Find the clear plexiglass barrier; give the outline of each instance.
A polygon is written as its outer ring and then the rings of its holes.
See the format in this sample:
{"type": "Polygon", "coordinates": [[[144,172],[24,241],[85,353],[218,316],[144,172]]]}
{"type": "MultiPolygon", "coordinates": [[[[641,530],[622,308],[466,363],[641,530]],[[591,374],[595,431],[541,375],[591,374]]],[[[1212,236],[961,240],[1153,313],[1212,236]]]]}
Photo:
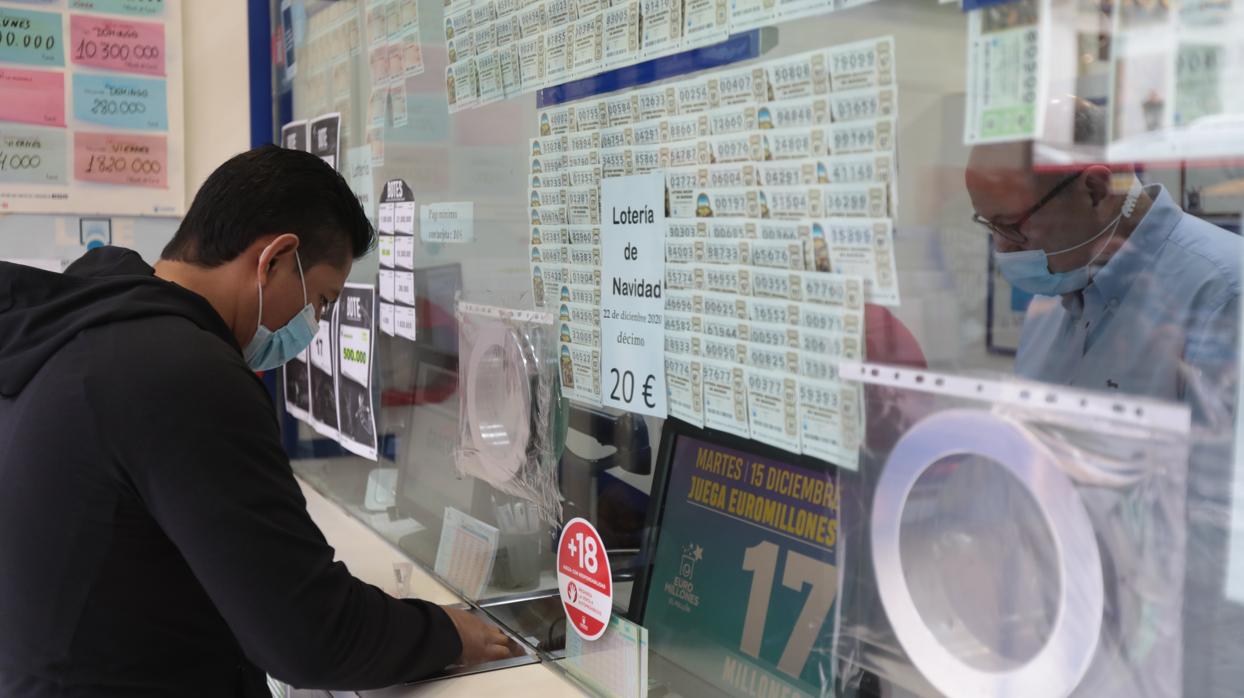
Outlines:
{"type": "Polygon", "coordinates": [[[282,145],[319,154],[350,182],[379,233],[375,252],[355,263],[348,288],[311,348],[282,372],[288,443],[297,473],[504,626],[542,660],[597,695],[1176,697],[1239,696],[1244,677],[1244,486],[1235,478],[1244,155],[1244,3],[1227,0],[379,0],[273,0],[275,103],[282,145]]]}

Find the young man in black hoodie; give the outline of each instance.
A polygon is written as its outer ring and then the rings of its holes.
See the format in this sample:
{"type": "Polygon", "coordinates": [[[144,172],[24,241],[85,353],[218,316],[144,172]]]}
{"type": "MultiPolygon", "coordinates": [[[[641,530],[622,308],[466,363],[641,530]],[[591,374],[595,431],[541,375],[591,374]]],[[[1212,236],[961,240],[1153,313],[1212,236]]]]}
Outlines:
{"type": "Polygon", "coordinates": [[[509,656],[504,634],[470,615],[417,600],[397,600],[351,576],[310,518],[281,444],[275,409],[255,370],[274,368],[307,346],[322,310],[340,294],[353,262],[371,248],[374,232],[343,178],[313,155],[266,146],[234,157],[210,176],[154,270],[134,252],[109,247],[90,252],[59,275],[0,262],[0,697],[268,696],[264,672],[301,687],[366,690],[416,678],[453,663],[509,656]]]}

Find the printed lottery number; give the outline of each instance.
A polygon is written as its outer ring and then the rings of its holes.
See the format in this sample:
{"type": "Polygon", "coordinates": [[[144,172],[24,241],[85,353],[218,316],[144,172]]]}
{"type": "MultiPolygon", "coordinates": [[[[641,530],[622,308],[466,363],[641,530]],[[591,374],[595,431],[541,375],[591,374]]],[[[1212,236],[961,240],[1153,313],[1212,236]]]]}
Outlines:
{"type": "Polygon", "coordinates": [[[775,72],[775,76],[779,82],[783,83],[809,79],[811,76],[811,70],[810,66],[804,65],[788,66],[779,67],[775,72]]]}
{"type": "Polygon", "coordinates": [[[1177,58],[1177,74],[1181,75],[1195,74],[1202,70],[1211,71],[1217,70],[1217,51],[1213,48],[1206,48],[1199,50],[1187,50],[1181,51],[1177,58]]]}
{"type": "Polygon", "coordinates": [[[872,51],[856,51],[843,55],[834,56],[833,69],[836,72],[843,72],[857,70],[862,68],[869,69],[875,67],[876,54],[872,51]]]}
{"type": "MultiPolygon", "coordinates": [[[[782,580],[782,585],[799,593],[807,583],[811,587],[778,664],[778,669],[794,678],[800,675],[836,597],[837,587],[837,575],[835,566],[788,550],[782,580]]],[[[759,658],[780,549],[776,544],[766,541],[746,549],[742,569],[753,574],[740,646],[741,651],[753,657],[759,658]]]]}
{"type": "Polygon", "coordinates": [[[834,137],[835,147],[839,149],[864,147],[869,148],[874,147],[875,141],[874,134],[870,131],[851,131],[843,133],[836,133],[834,137]]]}
{"type": "Polygon", "coordinates": [[[846,230],[833,230],[834,243],[839,245],[854,244],[856,245],[868,242],[870,237],[868,232],[860,229],[850,229],[846,230]]]}

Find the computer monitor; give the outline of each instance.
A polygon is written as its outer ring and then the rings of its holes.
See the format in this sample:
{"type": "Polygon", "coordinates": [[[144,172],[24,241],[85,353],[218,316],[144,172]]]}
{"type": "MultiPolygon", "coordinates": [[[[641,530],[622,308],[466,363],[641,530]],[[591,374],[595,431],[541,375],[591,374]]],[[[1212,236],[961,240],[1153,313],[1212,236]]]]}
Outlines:
{"type": "Polygon", "coordinates": [[[416,345],[432,349],[449,354],[456,354],[458,346],[458,329],[455,317],[455,306],[458,294],[463,289],[463,277],[461,263],[451,263],[442,265],[419,268],[414,271],[414,281],[416,301],[416,345]]]}
{"type": "Polygon", "coordinates": [[[672,419],[665,422],[658,459],[645,553],[650,565],[638,581],[628,615],[648,629],[652,679],[683,695],[817,695],[834,684],[834,658],[842,552],[838,536],[839,477],[834,466],[715,431],[703,429],[672,419]]]}
{"type": "Polygon", "coordinates": [[[445,507],[451,506],[465,512],[472,512],[475,479],[470,477],[459,477],[455,464],[454,452],[460,439],[459,428],[458,362],[455,355],[420,347],[415,353],[413,397],[406,430],[397,444],[398,472],[396,504],[399,515],[416,520],[425,527],[427,534],[418,537],[420,551],[435,554],[435,543],[439,538],[445,507]]]}
{"type": "Polygon", "coordinates": [[[458,262],[416,269],[413,274],[417,307],[416,341],[395,340],[390,353],[394,362],[388,382],[394,391],[392,408],[410,410],[395,422],[402,425],[394,452],[399,467],[396,502],[399,515],[415,519],[439,536],[445,506],[452,506],[463,511],[471,511],[473,478],[457,478],[454,451],[459,439],[458,362],[458,328],[455,313],[455,304],[463,283],[462,268],[458,262]]]}

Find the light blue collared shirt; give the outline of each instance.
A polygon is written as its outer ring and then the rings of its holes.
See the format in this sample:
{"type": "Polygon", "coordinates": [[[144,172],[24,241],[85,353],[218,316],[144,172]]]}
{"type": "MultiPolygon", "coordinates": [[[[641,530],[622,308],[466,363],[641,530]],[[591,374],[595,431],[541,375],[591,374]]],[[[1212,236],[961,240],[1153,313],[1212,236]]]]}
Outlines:
{"type": "Polygon", "coordinates": [[[1171,400],[1188,401],[1197,417],[1234,402],[1234,390],[1221,394],[1229,386],[1221,379],[1235,370],[1243,248],[1241,237],[1183,212],[1161,185],[1146,188],[1156,201],[1122,247],[1095,275],[1085,290],[1058,298],[1036,296],[1025,318],[1015,369],[1021,377],[1045,382],[1171,400]]]}
{"type": "Polygon", "coordinates": [[[1202,698],[1235,698],[1244,682],[1244,607],[1223,600],[1233,476],[1231,437],[1234,431],[1241,266],[1244,244],[1240,237],[1183,212],[1161,186],[1146,189],[1156,196],[1153,205],[1122,247],[1098,272],[1085,290],[1058,298],[1037,296],[1030,307],[1023,328],[1015,369],[1022,377],[1045,382],[1184,402],[1192,408],[1193,422],[1187,479],[1183,628],[1182,696],[1202,698]]]}

